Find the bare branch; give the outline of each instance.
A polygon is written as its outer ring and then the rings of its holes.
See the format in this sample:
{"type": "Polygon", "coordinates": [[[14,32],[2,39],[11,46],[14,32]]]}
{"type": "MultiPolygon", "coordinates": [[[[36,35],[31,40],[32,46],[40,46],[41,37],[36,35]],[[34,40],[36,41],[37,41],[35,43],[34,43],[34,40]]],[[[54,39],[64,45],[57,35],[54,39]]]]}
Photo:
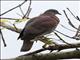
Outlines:
{"type": "Polygon", "coordinates": [[[66,17],[69,22],[69,25],[76,29],[77,29],[72,23],[68,17],[64,9],[63,11],[66,17]]]}
{"type": "Polygon", "coordinates": [[[78,33],[80,33],[80,24],[79,26],[75,36],[78,36],[78,33]]]}
{"type": "Polygon", "coordinates": [[[1,16],[17,8],[23,5],[26,1],[23,2],[17,6],[12,8],[5,12],[1,14],[0,15],[1,16]]]}
{"type": "Polygon", "coordinates": [[[73,13],[71,12],[69,8],[67,8],[69,12],[73,15],[75,19],[77,19],[73,13]]]}
{"type": "Polygon", "coordinates": [[[80,40],[80,24],[75,35],[73,38],[77,38],[75,39],[80,40]]]}
{"type": "Polygon", "coordinates": [[[80,43],[76,43],[78,44],[74,44],[68,45],[67,44],[61,45],[56,45],[44,48],[31,52],[30,52],[26,54],[20,56],[24,56],[33,55],[39,53],[46,50],[60,50],[72,48],[76,48],[80,47],[80,43]]]}
{"type": "Polygon", "coordinates": [[[77,32],[73,30],[68,28],[61,24],[60,24],[62,27],[72,32],[77,32]]]}
{"type": "Polygon", "coordinates": [[[15,22],[13,25],[16,30],[17,30],[19,29],[15,26],[15,22]]]}
{"type": "Polygon", "coordinates": [[[63,42],[70,45],[70,44],[65,41],[55,32],[53,33],[63,42]]]}
{"type": "Polygon", "coordinates": [[[61,34],[66,37],[73,39],[76,39],[74,38],[69,36],[63,33],[58,31],[59,30],[54,30],[57,32],[61,34]]]}
{"type": "Polygon", "coordinates": [[[74,16],[74,18],[80,21],[79,17],[74,15],[70,10],[71,9],[67,8],[70,13],[74,16]]]}
{"type": "Polygon", "coordinates": [[[16,14],[22,18],[22,15],[18,13],[16,13],[16,14]]]}
{"type": "Polygon", "coordinates": [[[76,17],[80,22],[80,19],[77,15],[76,17]]]}
{"type": "Polygon", "coordinates": [[[27,13],[30,13],[31,7],[30,9],[31,5],[31,0],[30,1],[27,12],[25,14],[22,18],[24,19],[25,18],[27,14],[30,15],[27,13]]]}
{"type": "Polygon", "coordinates": [[[2,33],[1,29],[0,28],[0,32],[3,42],[5,48],[7,46],[5,42],[5,40],[2,33]]]}
{"type": "Polygon", "coordinates": [[[15,60],[50,60],[63,59],[72,59],[73,57],[73,59],[77,58],[78,59],[79,58],[80,60],[80,51],[74,50],[76,51],[71,51],[67,52],[69,51],[65,52],[58,52],[52,53],[42,54],[38,54],[26,56],[22,56],[12,59],[15,60]]]}
{"type": "Polygon", "coordinates": [[[4,27],[5,28],[15,32],[20,33],[22,29],[17,28],[19,29],[17,31],[14,27],[2,22],[0,22],[0,26],[4,27]]]}
{"type": "Polygon", "coordinates": [[[19,7],[22,14],[24,16],[23,10],[22,10],[21,6],[19,7]]]}
{"type": "Polygon", "coordinates": [[[20,19],[12,18],[0,17],[0,19],[4,19],[13,20],[18,20],[20,19]]]}
{"type": "Polygon", "coordinates": [[[26,16],[28,19],[29,17],[29,15],[32,9],[33,8],[30,8],[26,16]]]}

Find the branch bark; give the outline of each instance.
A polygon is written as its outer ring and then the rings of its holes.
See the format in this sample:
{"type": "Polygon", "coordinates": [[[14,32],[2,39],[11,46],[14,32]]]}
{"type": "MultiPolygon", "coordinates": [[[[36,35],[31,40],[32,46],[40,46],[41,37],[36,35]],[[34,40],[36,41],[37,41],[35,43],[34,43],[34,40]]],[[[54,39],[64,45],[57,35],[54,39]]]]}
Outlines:
{"type": "Polygon", "coordinates": [[[20,33],[22,29],[19,29],[18,27],[17,31],[14,27],[7,24],[3,22],[0,22],[0,26],[4,27],[5,28],[15,32],[20,33]]]}
{"type": "Polygon", "coordinates": [[[42,54],[38,54],[26,56],[23,56],[19,57],[13,59],[15,60],[47,60],[60,59],[67,59],[76,58],[80,58],[80,51],[74,50],[76,51],[63,52],[58,52],[52,53],[42,54]]]}
{"type": "Polygon", "coordinates": [[[46,50],[53,50],[51,51],[56,50],[60,51],[64,49],[75,48],[79,48],[80,47],[80,43],[76,43],[78,44],[72,44],[70,45],[66,44],[60,45],[56,45],[44,48],[31,52],[30,52],[26,54],[20,56],[27,56],[39,53],[46,50]]]}

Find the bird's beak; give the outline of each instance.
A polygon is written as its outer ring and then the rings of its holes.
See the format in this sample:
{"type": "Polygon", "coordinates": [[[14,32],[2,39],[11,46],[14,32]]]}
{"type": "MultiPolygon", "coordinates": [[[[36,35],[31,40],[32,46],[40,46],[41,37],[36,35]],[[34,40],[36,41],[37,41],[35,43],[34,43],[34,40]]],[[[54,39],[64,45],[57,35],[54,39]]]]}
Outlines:
{"type": "Polygon", "coordinates": [[[60,15],[61,15],[61,13],[57,13],[60,15]]]}

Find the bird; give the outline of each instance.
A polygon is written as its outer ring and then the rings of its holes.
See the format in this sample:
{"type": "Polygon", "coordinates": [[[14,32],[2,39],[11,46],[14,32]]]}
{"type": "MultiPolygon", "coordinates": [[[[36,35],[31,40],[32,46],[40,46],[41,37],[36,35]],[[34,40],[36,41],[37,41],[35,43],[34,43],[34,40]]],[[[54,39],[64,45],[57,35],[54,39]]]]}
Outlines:
{"type": "Polygon", "coordinates": [[[33,40],[38,36],[45,35],[50,33],[55,30],[55,29],[59,23],[60,21],[58,17],[57,18],[56,14],[62,15],[55,9],[49,9],[47,10],[38,16],[32,18],[26,23],[24,28],[23,29],[20,33],[19,37],[17,38],[23,40],[23,44],[20,51],[23,52],[29,51],[32,47],[34,42],[35,41],[30,41],[33,40]]]}

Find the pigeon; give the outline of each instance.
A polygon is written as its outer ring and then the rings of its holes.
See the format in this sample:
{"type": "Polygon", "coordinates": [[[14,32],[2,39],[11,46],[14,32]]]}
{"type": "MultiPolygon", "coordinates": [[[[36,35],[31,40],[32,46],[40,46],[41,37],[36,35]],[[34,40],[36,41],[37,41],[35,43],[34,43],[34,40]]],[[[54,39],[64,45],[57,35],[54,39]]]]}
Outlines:
{"type": "Polygon", "coordinates": [[[21,32],[18,38],[19,39],[23,40],[23,44],[21,50],[19,51],[23,52],[28,51],[32,48],[34,41],[30,41],[33,40],[38,36],[49,34],[53,31],[54,31],[57,26],[58,25],[60,21],[58,17],[57,18],[56,14],[62,15],[56,10],[54,9],[50,9],[46,11],[38,16],[31,18],[25,25],[25,26],[21,32]]]}

